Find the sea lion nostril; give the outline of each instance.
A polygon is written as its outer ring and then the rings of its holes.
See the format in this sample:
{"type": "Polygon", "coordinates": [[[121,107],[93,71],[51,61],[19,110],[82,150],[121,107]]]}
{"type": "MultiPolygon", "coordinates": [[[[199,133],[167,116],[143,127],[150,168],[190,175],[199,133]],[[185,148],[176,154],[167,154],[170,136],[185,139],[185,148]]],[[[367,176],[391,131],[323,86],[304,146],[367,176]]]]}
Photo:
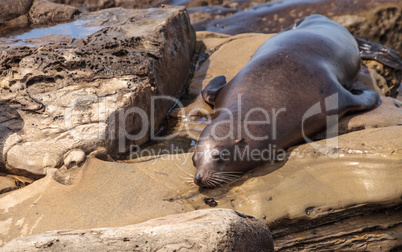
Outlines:
{"type": "Polygon", "coordinates": [[[202,174],[198,173],[194,176],[194,183],[198,185],[201,185],[202,179],[203,175],[202,177],[202,174]]]}

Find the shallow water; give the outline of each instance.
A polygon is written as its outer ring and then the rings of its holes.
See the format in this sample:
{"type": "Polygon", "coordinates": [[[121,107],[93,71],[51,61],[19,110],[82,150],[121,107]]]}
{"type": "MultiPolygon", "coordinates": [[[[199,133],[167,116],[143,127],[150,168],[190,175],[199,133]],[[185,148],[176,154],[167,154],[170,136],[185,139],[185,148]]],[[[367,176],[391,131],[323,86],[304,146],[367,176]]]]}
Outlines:
{"type": "Polygon", "coordinates": [[[86,26],[91,21],[87,20],[77,20],[72,22],[67,23],[57,24],[52,26],[36,28],[27,31],[24,29],[14,32],[14,34],[5,38],[0,40],[5,42],[12,43],[11,46],[22,46],[27,45],[28,47],[30,43],[25,40],[27,40],[40,38],[49,35],[65,35],[69,36],[73,38],[82,38],[86,36],[90,35],[104,28],[104,26],[86,26]]]}

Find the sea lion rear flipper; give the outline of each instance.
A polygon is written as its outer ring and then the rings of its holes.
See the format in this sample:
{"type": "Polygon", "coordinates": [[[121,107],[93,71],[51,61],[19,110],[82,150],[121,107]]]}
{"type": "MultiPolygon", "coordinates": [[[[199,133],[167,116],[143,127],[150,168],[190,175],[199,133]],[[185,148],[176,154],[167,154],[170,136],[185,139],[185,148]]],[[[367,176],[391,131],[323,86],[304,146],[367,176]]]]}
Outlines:
{"type": "Polygon", "coordinates": [[[202,97],[206,103],[210,104],[210,105],[214,106],[216,98],[223,87],[227,84],[226,79],[224,76],[218,76],[211,80],[201,93],[202,97]]]}
{"type": "Polygon", "coordinates": [[[400,58],[400,55],[394,50],[385,46],[370,42],[355,37],[356,40],[358,44],[361,59],[375,60],[383,64],[392,68],[402,70],[402,62],[400,58]]]}

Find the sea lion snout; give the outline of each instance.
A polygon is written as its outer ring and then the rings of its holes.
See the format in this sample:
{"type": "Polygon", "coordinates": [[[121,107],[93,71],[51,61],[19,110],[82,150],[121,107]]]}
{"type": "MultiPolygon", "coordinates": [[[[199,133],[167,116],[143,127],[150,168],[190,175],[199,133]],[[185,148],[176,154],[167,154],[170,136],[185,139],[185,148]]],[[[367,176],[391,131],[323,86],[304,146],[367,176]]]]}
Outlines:
{"type": "Polygon", "coordinates": [[[201,172],[197,172],[194,177],[194,183],[199,186],[202,186],[203,173],[201,172]]]}

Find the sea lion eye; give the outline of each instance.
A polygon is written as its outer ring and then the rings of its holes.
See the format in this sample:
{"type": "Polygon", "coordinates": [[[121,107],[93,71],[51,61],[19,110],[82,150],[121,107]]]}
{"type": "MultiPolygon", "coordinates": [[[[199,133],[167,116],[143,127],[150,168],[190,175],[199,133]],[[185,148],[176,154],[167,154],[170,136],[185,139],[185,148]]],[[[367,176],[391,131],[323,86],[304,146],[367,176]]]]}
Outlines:
{"type": "Polygon", "coordinates": [[[193,165],[196,166],[195,163],[195,155],[197,154],[194,154],[192,158],[193,165]]]}
{"type": "Polygon", "coordinates": [[[212,155],[213,160],[219,163],[225,162],[224,161],[221,156],[220,154],[221,153],[212,155]]]}

